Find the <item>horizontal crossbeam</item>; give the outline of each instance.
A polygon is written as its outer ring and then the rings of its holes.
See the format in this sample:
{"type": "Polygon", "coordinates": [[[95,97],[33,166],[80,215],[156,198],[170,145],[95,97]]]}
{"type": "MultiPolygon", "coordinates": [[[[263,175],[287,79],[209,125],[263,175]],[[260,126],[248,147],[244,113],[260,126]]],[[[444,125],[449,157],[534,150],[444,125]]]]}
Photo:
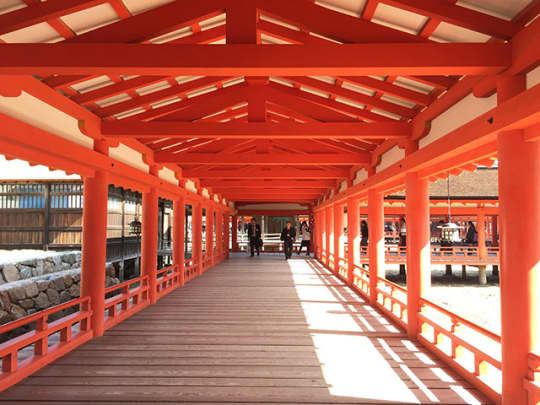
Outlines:
{"type": "Polygon", "coordinates": [[[318,189],[323,188],[327,189],[335,186],[336,184],[335,180],[277,180],[265,181],[237,180],[233,181],[221,180],[206,180],[201,182],[201,185],[205,187],[210,187],[214,189],[223,188],[228,188],[261,189],[279,189],[283,188],[306,189],[311,188],[318,189]]]}
{"type": "Polygon", "coordinates": [[[0,44],[0,74],[35,74],[43,76],[54,74],[71,75],[76,74],[165,75],[218,76],[222,75],[241,76],[245,75],[260,76],[299,76],[322,75],[338,76],[395,75],[473,75],[498,73],[512,63],[511,46],[498,43],[402,43],[303,45],[261,45],[251,44],[217,45],[183,45],[60,43],[56,44],[0,44]]]}
{"type": "Polygon", "coordinates": [[[298,169],[290,167],[284,168],[277,167],[267,170],[260,170],[255,168],[239,169],[224,168],[218,169],[209,169],[205,168],[201,169],[184,169],[182,173],[185,178],[198,178],[202,180],[209,179],[302,179],[345,179],[349,177],[349,168],[328,168],[324,170],[310,169],[298,169]]]}
{"type": "Polygon", "coordinates": [[[144,122],[119,120],[119,121],[102,122],[102,134],[109,137],[122,138],[128,137],[143,138],[163,137],[184,139],[199,138],[228,138],[287,139],[301,138],[318,139],[375,139],[404,138],[410,136],[411,128],[410,124],[403,122],[364,123],[360,122],[321,123],[315,122],[301,123],[287,122],[279,124],[251,122],[253,123],[231,122],[224,123],[214,122],[199,122],[195,123],[174,121],[164,121],[144,122]]]}
{"type": "Polygon", "coordinates": [[[368,164],[372,161],[370,152],[352,153],[338,153],[334,154],[328,153],[299,154],[273,153],[205,153],[173,153],[165,151],[155,153],[154,157],[155,163],[178,163],[183,165],[190,164],[239,166],[237,165],[287,165],[302,166],[325,165],[332,165],[343,166],[368,164]]]}

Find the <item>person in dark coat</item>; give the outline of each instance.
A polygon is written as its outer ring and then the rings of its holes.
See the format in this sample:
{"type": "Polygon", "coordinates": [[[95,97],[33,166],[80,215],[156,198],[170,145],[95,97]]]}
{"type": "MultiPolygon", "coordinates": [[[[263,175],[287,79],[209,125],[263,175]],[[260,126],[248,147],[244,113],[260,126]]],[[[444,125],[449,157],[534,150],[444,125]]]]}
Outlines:
{"type": "Polygon", "coordinates": [[[468,223],[468,227],[466,235],[466,243],[473,244],[477,241],[477,231],[472,221],[469,221],[468,223]]]}
{"type": "Polygon", "coordinates": [[[281,239],[284,243],[284,248],[285,256],[286,260],[290,258],[291,258],[293,247],[293,242],[295,241],[296,237],[296,231],[294,227],[292,227],[291,221],[287,222],[286,226],[282,231],[281,235],[281,239]]]}
{"type": "Polygon", "coordinates": [[[250,247],[251,257],[253,257],[256,250],[258,257],[260,254],[260,248],[261,230],[260,225],[256,223],[255,218],[252,218],[248,226],[248,235],[250,247]]]}
{"type": "Polygon", "coordinates": [[[360,230],[361,234],[361,246],[367,246],[368,244],[368,225],[366,221],[362,219],[361,224],[360,230]]]}

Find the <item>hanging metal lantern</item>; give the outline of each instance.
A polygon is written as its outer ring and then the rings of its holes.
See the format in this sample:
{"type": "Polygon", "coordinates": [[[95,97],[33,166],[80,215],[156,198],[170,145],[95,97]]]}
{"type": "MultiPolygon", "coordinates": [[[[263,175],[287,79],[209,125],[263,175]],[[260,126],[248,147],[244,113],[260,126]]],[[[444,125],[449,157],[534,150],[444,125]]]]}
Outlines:
{"type": "Polygon", "coordinates": [[[437,228],[441,229],[441,242],[444,244],[450,244],[460,241],[459,236],[459,229],[462,227],[452,222],[451,212],[450,191],[450,173],[448,173],[447,182],[447,192],[448,214],[448,222],[442,225],[437,227],[437,228]]]}
{"type": "Polygon", "coordinates": [[[130,234],[135,235],[140,235],[142,231],[142,225],[138,218],[135,218],[135,220],[129,223],[130,230],[130,234]]]}

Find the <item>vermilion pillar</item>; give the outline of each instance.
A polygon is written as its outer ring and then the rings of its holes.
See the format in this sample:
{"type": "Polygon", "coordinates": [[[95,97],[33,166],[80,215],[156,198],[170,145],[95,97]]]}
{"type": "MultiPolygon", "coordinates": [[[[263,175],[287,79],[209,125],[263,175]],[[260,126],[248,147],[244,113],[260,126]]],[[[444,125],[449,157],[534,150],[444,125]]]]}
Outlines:
{"type": "Polygon", "coordinates": [[[105,271],[106,263],[107,223],[108,181],[108,176],[106,172],[97,170],[94,177],[84,177],[83,200],[84,198],[83,211],[82,258],[81,287],[81,296],[89,296],[91,300],[91,305],[93,312],[91,320],[91,326],[94,332],[94,336],[102,336],[104,332],[105,271]]]}
{"type": "Polygon", "coordinates": [[[232,225],[231,229],[232,235],[232,251],[237,253],[238,249],[238,217],[239,216],[235,215],[232,218],[232,225]]]}
{"type": "Polygon", "coordinates": [[[224,214],[224,244],[223,248],[225,249],[225,258],[229,258],[230,235],[231,224],[230,215],[227,211],[224,214]]]}
{"type": "Polygon", "coordinates": [[[417,173],[410,173],[406,175],[406,210],[407,264],[407,330],[409,337],[416,338],[419,332],[418,314],[420,309],[419,299],[423,296],[431,284],[431,279],[430,262],[431,258],[430,249],[430,225],[428,181],[424,179],[420,179],[417,173]]]}
{"type": "Polygon", "coordinates": [[[335,204],[334,207],[334,239],[333,237],[335,260],[334,258],[335,267],[334,269],[337,274],[339,270],[339,258],[344,258],[343,243],[342,239],[343,235],[343,228],[344,206],[341,204],[335,204]]]}
{"type": "Polygon", "coordinates": [[[155,188],[151,188],[151,190],[143,193],[142,216],[142,238],[141,242],[142,246],[141,267],[143,276],[148,276],[149,288],[149,296],[151,305],[156,302],[157,267],[158,245],[158,195],[155,188]]]}
{"type": "Polygon", "coordinates": [[[352,286],[354,279],[354,267],[360,259],[360,234],[359,230],[360,226],[359,215],[359,199],[350,198],[347,202],[347,228],[348,250],[348,281],[352,286]]]}
{"type": "Polygon", "coordinates": [[[486,237],[486,226],[485,215],[482,211],[477,214],[477,224],[478,254],[480,259],[484,259],[487,258],[486,237]]]}
{"type": "Polygon", "coordinates": [[[206,249],[207,257],[209,260],[211,267],[214,263],[214,210],[209,204],[206,211],[206,249]]]}
{"type": "MultiPolygon", "coordinates": [[[[540,141],[526,142],[523,138],[523,131],[517,130],[498,133],[499,185],[499,218],[501,229],[500,239],[501,253],[501,269],[500,273],[501,299],[502,377],[502,405],[527,404],[527,394],[523,386],[523,380],[527,374],[527,356],[529,352],[540,354],[539,336],[540,332],[540,248],[540,141]]],[[[520,76],[500,80],[498,84],[499,104],[525,89],[525,78],[520,76]]]]}
{"type": "Polygon", "coordinates": [[[185,260],[185,200],[183,196],[174,201],[173,212],[173,264],[177,266],[179,274],[179,283],[182,287],[185,282],[184,268],[185,260]]]}
{"type": "Polygon", "coordinates": [[[333,217],[333,207],[327,207],[325,213],[326,211],[326,266],[330,268],[330,254],[334,253],[333,238],[334,231],[333,228],[334,224],[333,217]]]}
{"type": "Polygon", "coordinates": [[[370,302],[374,305],[377,301],[377,290],[378,278],[385,278],[384,236],[384,194],[375,190],[368,191],[368,215],[369,243],[368,247],[369,253],[370,295],[370,302]]]}
{"type": "Polygon", "coordinates": [[[202,203],[194,203],[192,206],[192,256],[198,267],[198,275],[202,274],[203,270],[202,255],[202,203]]]}
{"type": "Polygon", "coordinates": [[[216,212],[216,253],[221,256],[223,252],[223,213],[219,208],[216,212]]]}
{"type": "Polygon", "coordinates": [[[327,259],[323,260],[323,251],[327,251],[328,247],[326,239],[327,230],[326,221],[326,210],[322,209],[319,213],[320,221],[319,239],[320,241],[319,258],[323,263],[324,264],[328,264],[327,259]]]}

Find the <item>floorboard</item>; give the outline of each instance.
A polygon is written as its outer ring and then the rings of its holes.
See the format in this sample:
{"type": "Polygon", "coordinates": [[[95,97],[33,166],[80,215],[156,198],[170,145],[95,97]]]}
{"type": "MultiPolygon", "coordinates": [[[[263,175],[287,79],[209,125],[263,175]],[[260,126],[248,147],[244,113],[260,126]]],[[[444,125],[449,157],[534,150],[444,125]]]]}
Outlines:
{"type": "Polygon", "coordinates": [[[429,404],[488,404],[487,399],[429,353],[407,338],[406,334],[312,259],[297,258],[287,261],[276,255],[251,258],[241,255],[234,256],[110,330],[103,337],[92,340],[13,387],[0,394],[0,403],[37,405],[52,404],[99,405],[126,404],[151,405],[171,403],[227,404],[429,404]]]}

